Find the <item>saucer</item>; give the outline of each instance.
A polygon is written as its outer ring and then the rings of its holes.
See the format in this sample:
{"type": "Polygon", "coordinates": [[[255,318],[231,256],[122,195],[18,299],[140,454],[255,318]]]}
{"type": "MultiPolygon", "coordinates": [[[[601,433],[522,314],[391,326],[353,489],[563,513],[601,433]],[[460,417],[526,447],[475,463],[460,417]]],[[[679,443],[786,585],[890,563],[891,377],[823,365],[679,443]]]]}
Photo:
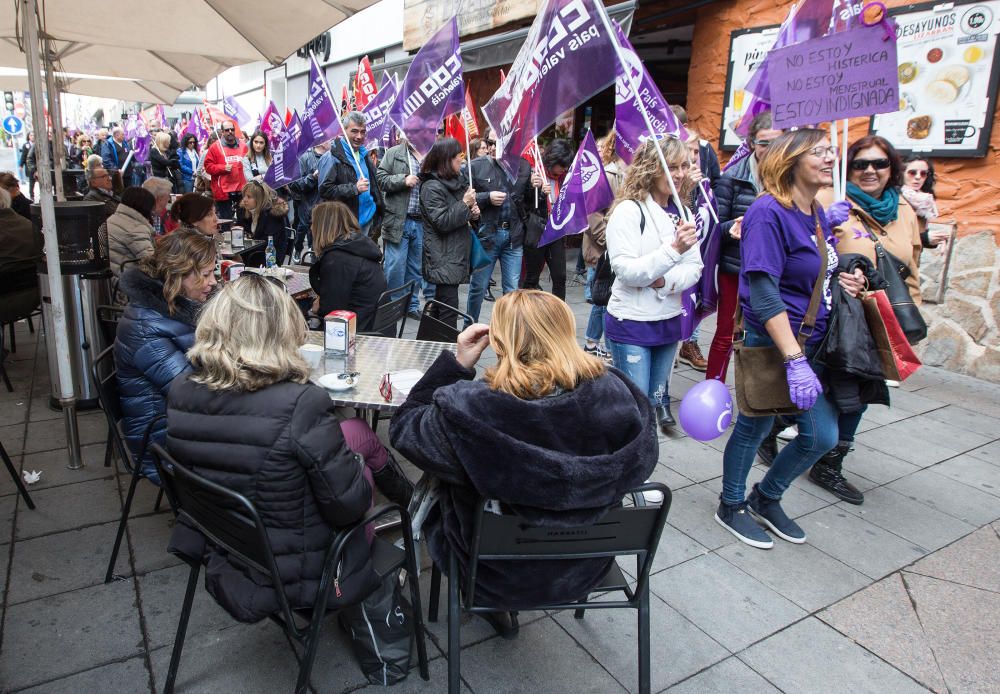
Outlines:
{"type": "Polygon", "coordinates": [[[317,379],[320,386],[332,391],[344,391],[352,389],[358,382],[358,377],[351,378],[343,374],[327,374],[317,379]]]}

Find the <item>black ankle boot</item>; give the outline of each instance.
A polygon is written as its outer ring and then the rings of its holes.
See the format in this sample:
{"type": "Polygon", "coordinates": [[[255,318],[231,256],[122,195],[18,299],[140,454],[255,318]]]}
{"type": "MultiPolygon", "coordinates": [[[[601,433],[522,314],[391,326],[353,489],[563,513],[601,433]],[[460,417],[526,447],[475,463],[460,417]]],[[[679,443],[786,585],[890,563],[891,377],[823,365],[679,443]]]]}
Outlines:
{"type": "Polygon", "coordinates": [[[373,479],[377,487],[388,500],[406,509],[412,497],[414,486],[406,476],[390,451],[387,464],[373,474],[373,479]]]}
{"type": "Polygon", "coordinates": [[[676,422],[671,412],[669,405],[663,405],[655,407],[657,422],[660,428],[663,433],[671,433],[676,422]]]}
{"type": "Polygon", "coordinates": [[[842,475],[842,466],[843,460],[849,450],[849,444],[841,443],[821,458],[812,468],[809,473],[810,480],[845,502],[860,506],[864,500],[863,494],[842,475]]]}

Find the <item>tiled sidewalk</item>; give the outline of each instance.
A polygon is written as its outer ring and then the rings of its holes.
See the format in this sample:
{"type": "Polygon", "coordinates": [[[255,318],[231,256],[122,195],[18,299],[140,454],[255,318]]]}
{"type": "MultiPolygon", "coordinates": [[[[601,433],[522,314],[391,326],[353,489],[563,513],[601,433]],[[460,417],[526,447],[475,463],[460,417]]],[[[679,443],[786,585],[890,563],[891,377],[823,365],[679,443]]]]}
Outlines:
{"type": "MultiPolygon", "coordinates": [[[[786,495],[786,507],[809,533],[809,543],[798,547],[779,541],[767,552],[740,545],[712,517],[720,488],[722,438],[705,445],[682,436],[661,440],[661,458],[655,476],[674,490],[674,502],[652,580],[653,690],[677,692],[1000,692],[995,646],[1000,636],[1000,387],[926,368],[893,393],[893,408],[873,407],[866,415],[856,449],[845,465],[867,498],[860,508],[844,504],[802,479],[786,495]]],[[[0,470],[0,627],[0,690],[12,692],[158,692],[164,678],[187,571],[164,550],[172,522],[169,512],[152,513],[155,489],[141,483],[117,570],[124,579],[105,586],[103,576],[128,478],[103,465],[105,420],[99,411],[79,417],[86,468],[67,471],[63,420],[46,406],[49,384],[44,342],[18,326],[18,351],[7,362],[15,393],[0,392],[0,439],[22,469],[43,471],[42,481],[29,487],[38,509],[28,510],[0,470]]],[[[634,616],[592,611],[581,623],[568,614],[523,614],[521,634],[515,641],[498,640],[480,619],[468,619],[463,630],[463,676],[469,692],[634,692],[637,677],[634,616]]],[[[275,692],[291,690],[297,670],[282,634],[273,624],[239,625],[199,590],[177,685],[186,692],[275,692]]],[[[322,692],[364,690],[364,680],[332,619],[313,676],[322,692]]],[[[443,692],[446,688],[446,627],[431,624],[431,683],[414,674],[394,691],[443,692]]],[[[670,392],[677,399],[702,377],[688,368],[676,370],[670,392]]],[[[589,310],[579,286],[569,286],[581,336],[589,310]]],[[[715,328],[704,325],[703,348],[715,328]]]]}

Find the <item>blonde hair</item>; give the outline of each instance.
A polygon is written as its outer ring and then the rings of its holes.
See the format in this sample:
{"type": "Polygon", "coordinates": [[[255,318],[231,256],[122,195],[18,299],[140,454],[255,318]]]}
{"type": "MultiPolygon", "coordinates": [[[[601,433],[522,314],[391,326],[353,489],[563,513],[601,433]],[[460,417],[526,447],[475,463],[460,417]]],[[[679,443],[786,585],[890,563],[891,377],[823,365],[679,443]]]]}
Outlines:
{"type": "Polygon", "coordinates": [[[254,180],[247,183],[241,191],[242,196],[245,197],[249,194],[257,203],[251,214],[254,224],[258,221],[261,214],[272,207],[277,194],[271,187],[266,184],[259,181],[254,180]]]}
{"type": "Polygon", "coordinates": [[[612,127],[604,137],[597,141],[599,155],[603,164],[607,165],[620,160],[620,158],[617,154],[616,149],[616,131],[612,127]]]}
{"type": "Polygon", "coordinates": [[[170,146],[171,138],[170,134],[166,131],[162,130],[156,133],[154,140],[155,147],[162,153],[166,153],[170,146]]]}
{"type": "Polygon", "coordinates": [[[139,269],[144,273],[163,282],[163,294],[170,316],[176,312],[176,299],[181,294],[183,280],[193,273],[197,273],[207,266],[215,266],[217,251],[215,243],[211,238],[195,231],[181,229],[159,239],[153,253],[139,261],[139,269]]]}
{"type": "Polygon", "coordinates": [[[546,396],[558,387],[571,391],[584,381],[594,379],[606,372],[602,361],[585,353],[576,343],[576,322],[573,314],[565,302],[549,293],[536,290],[516,290],[497,300],[494,306],[490,327],[490,342],[499,359],[497,365],[486,370],[484,380],[493,389],[523,399],[536,399],[546,396]]]}
{"type": "MultiPolygon", "coordinates": [[[[658,140],[648,140],[639,147],[627,172],[617,197],[616,204],[626,200],[644,201],[654,188],[655,182],[660,176],[666,175],[656,151],[658,145],[669,167],[677,166],[688,162],[688,153],[686,144],[675,137],[663,137],[658,140]]],[[[689,177],[685,177],[678,194],[682,201],[690,200],[694,185],[689,177]]]]}
{"type": "Polygon", "coordinates": [[[306,339],[307,327],[301,312],[284,287],[269,279],[255,273],[245,273],[237,281],[228,283],[206,304],[200,316],[195,334],[195,344],[186,354],[193,367],[192,380],[214,391],[232,390],[250,392],[284,381],[305,384],[311,370],[297,349],[306,339]]]}
{"type": "Polygon", "coordinates": [[[771,194],[782,206],[789,209],[793,206],[792,191],[795,181],[795,170],[800,159],[827,137],[826,131],[818,129],[806,128],[786,132],[772,140],[765,155],[758,164],[758,173],[762,188],[761,193],[771,194]]]}
{"type": "Polygon", "coordinates": [[[311,228],[313,236],[313,244],[315,251],[318,255],[331,246],[338,240],[361,232],[357,219],[348,207],[344,203],[337,201],[321,202],[313,208],[311,228]]]}

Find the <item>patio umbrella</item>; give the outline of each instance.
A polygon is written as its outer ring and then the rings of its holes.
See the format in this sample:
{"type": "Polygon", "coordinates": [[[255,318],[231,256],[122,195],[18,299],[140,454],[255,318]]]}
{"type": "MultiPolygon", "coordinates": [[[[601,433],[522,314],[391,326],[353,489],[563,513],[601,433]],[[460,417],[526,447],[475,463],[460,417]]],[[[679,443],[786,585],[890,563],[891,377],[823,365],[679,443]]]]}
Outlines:
{"type": "MultiPolygon", "coordinates": [[[[172,104],[186,87],[148,80],[106,79],[56,72],[61,92],[71,94],[137,102],[172,104]]],[[[26,70],[7,70],[0,68],[0,91],[31,91],[26,70]]]]}

